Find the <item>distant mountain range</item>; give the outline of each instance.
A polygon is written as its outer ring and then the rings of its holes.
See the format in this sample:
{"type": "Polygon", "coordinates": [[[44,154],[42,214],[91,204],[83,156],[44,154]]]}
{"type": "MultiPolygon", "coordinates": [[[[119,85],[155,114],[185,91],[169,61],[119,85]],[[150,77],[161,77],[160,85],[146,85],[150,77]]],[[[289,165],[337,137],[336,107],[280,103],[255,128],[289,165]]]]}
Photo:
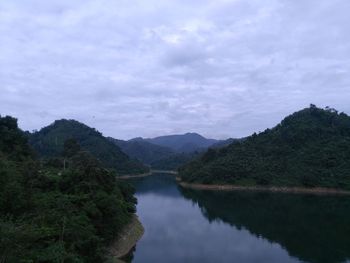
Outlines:
{"type": "Polygon", "coordinates": [[[166,158],[176,153],[172,149],[154,144],[142,139],[132,140],[127,141],[115,139],[110,137],[108,139],[115,144],[120,147],[123,152],[132,158],[137,159],[146,164],[150,165],[153,161],[158,160],[162,158],[166,158]]]}
{"type": "Polygon", "coordinates": [[[222,140],[208,139],[196,133],[188,133],[180,135],[170,135],[151,138],[144,138],[138,137],[127,141],[110,138],[107,138],[122,149],[122,151],[131,157],[139,160],[155,169],[175,170],[180,166],[188,162],[199,155],[210,147],[222,147],[232,143],[235,139],[222,140]]]}
{"type": "Polygon", "coordinates": [[[143,140],[159,146],[167,147],[178,153],[188,153],[196,151],[205,149],[220,141],[213,139],[208,139],[196,133],[188,133],[180,135],[170,135],[157,137],[148,139],[137,138],[132,140],[143,140]]]}
{"type": "Polygon", "coordinates": [[[89,151],[95,158],[99,159],[106,168],[113,168],[120,174],[135,174],[147,172],[150,167],[157,169],[175,170],[207,150],[210,147],[219,148],[232,143],[235,139],[222,140],[208,139],[196,133],[188,133],[180,135],[170,135],[144,139],[140,137],[132,139],[127,141],[115,139],[110,137],[106,138],[97,130],[77,121],[62,119],[55,122],[37,132],[29,134],[29,143],[39,155],[42,158],[49,158],[61,155],[64,142],[68,139],[76,139],[84,150],[89,151]]]}

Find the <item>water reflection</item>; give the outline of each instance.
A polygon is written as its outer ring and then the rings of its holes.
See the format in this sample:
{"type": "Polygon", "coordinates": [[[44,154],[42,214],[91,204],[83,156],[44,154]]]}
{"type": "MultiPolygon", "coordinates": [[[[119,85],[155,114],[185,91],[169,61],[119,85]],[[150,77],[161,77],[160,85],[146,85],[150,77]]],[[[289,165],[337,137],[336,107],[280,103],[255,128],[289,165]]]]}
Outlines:
{"type": "Polygon", "coordinates": [[[132,262],[313,262],[317,263],[330,262],[343,262],[350,259],[350,197],[335,197],[239,192],[225,192],[195,191],[178,187],[172,176],[164,175],[155,175],[131,181],[136,186],[138,201],[138,214],[146,230],[145,235],[137,245],[132,262]]]}

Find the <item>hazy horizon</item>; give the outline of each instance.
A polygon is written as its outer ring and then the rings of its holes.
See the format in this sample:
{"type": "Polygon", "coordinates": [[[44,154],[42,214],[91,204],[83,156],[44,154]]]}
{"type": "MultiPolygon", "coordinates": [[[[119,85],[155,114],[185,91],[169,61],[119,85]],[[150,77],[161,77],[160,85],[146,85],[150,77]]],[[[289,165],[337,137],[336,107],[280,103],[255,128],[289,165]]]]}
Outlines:
{"type": "Polygon", "coordinates": [[[74,119],[97,129],[105,135],[120,139],[139,137],[150,138],[163,135],[197,132],[207,138],[222,139],[243,137],[275,126],[286,116],[313,103],[320,107],[329,106],[345,113],[350,113],[350,15],[350,2],[345,0],[328,1],[324,0],[295,1],[291,0],[227,0],[205,1],[193,0],[142,1],[80,0],[75,1],[61,0],[46,1],[36,0],[13,0],[0,2],[0,114],[18,117],[20,128],[31,131],[48,125],[57,119],[74,119]]]}

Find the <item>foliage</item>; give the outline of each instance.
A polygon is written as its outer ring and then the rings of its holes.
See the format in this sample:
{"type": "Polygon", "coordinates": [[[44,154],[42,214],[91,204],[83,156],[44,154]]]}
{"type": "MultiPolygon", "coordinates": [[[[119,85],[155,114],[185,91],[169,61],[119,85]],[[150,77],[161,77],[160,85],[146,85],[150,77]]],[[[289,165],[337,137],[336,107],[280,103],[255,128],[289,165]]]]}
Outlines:
{"type": "Polygon", "coordinates": [[[156,160],[151,163],[151,167],[155,169],[164,170],[176,170],[181,166],[189,162],[199,155],[200,153],[196,151],[197,152],[185,153],[176,153],[166,157],[156,160]]]}
{"type": "Polygon", "coordinates": [[[106,258],[105,248],[118,234],[129,221],[135,210],[136,201],[133,188],[125,183],[118,182],[115,174],[103,168],[100,162],[87,152],[79,150],[79,145],[73,140],[65,142],[64,157],[59,156],[40,164],[34,157],[27,143],[25,134],[17,128],[17,120],[10,117],[0,118],[0,262],[104,262],[106,258]]]}
{"type": "Polygon", "coordinates": [[[39,153],[40,157],[46,158],[57,157],[62,153],[65,141],[71,139],[75,139],[80,145],[83,150],[90,152],[93,156],[101,161],[104,167],[116,170],[118,174],[134,174],[147,172],[149,169],[138,161],[130,159],[127,155],[122,152],[119,147],[106,138],[99,132],[94,129],[74,120],[63,120],[56,120],[54,123],[29,136],[29,142],[34,149],[39,153]]]}
{"type": "Polygon", "coordinates": [[[183,180],[190,182],[198,182],[210,184],[225,183],[245,185],[245,184],[254,185],[258,184],[263,185],[321,187],[330,187],[346,189],[350,189],[350,117],[343,113],[339,113],[333,109],[328,108],[324,109],[317,108],[314,104],[285,118],[282,122],[272,129],[268,129],[259,134],[255,134],[221,149],[211,150],[199,158],[180,168],[180,175],[183,180]]]}

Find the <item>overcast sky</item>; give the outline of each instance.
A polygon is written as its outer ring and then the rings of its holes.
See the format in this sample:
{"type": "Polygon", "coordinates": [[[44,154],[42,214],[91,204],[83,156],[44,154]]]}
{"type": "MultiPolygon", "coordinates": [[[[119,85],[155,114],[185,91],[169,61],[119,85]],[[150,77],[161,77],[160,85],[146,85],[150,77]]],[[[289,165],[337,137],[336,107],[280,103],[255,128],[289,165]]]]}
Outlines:
{"type": "Polygon", "coordinates": [[[21,128],[27,130],[39,129],[61,118],[76,119],[98,129],[105,135],[126,139],[138,136],[149,137],[173,133],[198,132],[208,137],[219,138],[245,136],[275,125],[285,116],[312,103],[322,107],[330,106],[350,114],[350,0],[117,0],[0,0],[0,114],[18,117],[21,128]]]}

